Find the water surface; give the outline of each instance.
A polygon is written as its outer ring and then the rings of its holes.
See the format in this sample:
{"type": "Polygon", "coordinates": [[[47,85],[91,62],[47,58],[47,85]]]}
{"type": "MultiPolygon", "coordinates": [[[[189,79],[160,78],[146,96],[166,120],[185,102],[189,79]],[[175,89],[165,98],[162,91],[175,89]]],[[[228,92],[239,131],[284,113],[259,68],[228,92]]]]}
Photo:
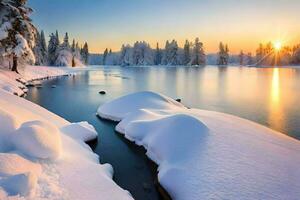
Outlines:
{"type": "Polygon", "coordinates": [[[98,106],[115,98],[134,92],[148,90],[159,92],[174,98],[181,98],[184,104],[190,107],[219,111],[239,116],[257,122],[300,140],[300,69],[294,68],[258,68],[236,67],[219,67],[209,66],[196,68],[192,67],[131,67],[125,68],[113,66],[115,67],[99,67],[95,70],[79,72],[77,76],[63,77],[46,81],[41,88],[31,88],[26,98],[73,122],[82,121],[87,121],[95,126],[100,136],[96,145],[94,151],[99,154],[101,163],[107,162],[112,164],[115,171],[114,178],[120,186],[130,191],[136,199],[149,199],[153,200],[161,198],[154,183],[156,175],[155,166],[144,155],[144,150],[130,143],[114,131],[115,123],[98,119],[95,114],[98,106]],[[108,93],[104,96],[97,93],[103,89],[108,93]],[[56,88],[51,87],[56,84],[56,88]]]}

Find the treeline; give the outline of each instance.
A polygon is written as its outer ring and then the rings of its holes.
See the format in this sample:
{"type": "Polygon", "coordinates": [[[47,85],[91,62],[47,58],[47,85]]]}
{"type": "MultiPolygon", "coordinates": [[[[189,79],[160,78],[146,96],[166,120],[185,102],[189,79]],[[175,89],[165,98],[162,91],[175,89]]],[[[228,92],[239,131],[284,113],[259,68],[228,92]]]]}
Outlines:
{"type": "Polygon", "coordinates": [[[296,65],[300,65],[300,44],[292,47],[285,46],[278,50],[276,50],[271,42],[264,44],[260,44],[256,51],[255,56],[250,52],[245,53],[241,50],[239,54],[230,54],[228,45],[220,42],[219,47],[219,51],[215,54],[206,54],[204,50],[204,45],[197,37],[194,42],[186,41],[183,47],[179,47],[176,40],[172,40],[171,42],[167,41],[164,48],[160,48],[158,42],[155,48],[151,48],[149,44],[145,41],[139,42],[135,42],[133,46],[129,45],[122,45],[120,52],[113,52],[110,50],[106,49],[102,55],[100,61],[99,58],[95,64],[110,65],[132,66],[151,65],[174,65],[197,66],[209,64],[214,65],[227,65],[229,64],[245,66],[253,66],[296,65]]]}
{"type": "MultiPolygon", "coordinates": [[[[271,42],[269,42],[265,44],[259,44],[259,46],[256,51],[256,57],[255,64],[258,65],[264,65],[268,66],[279,65],[299,65],[300,63],[300,44],[296,45],[292,47],[286,46],[281,47],[281,48],[276,50],[271,42]]],[[[242,55],[241,53],[240,56],[242,55]]]]}
{"type": "Polygon", "coordinates": [[[21,64],[67,66],[78,66],[88,64],[88,58],[89,54],[87,42],[85,43],[81,49],[74,39],[72,44],[70,46],[68,34],[66,34],[62,43],[60,43],[58,33],[50,35],[50,39],[47,46],[44,32],[39,33],[38,29],[33,25],[29,16],[33,10],[26,6],[27,0],[17,0],[13,1],[9,0],[1,0],[0,3],[0,65],[9,67],[14,71],[18,72],[18,65],[21,64]]]}
{"type": "MultiPolygon", "coordinates": [[[[102,58],[101,64],[106,65],[138,66],[139,65],[206,65],[206,56],[203,44],[197,37],[193,42],[186,40],[183,48],[180,48],[176,40],[166,41],[164,49],[160,48],[158,42],[155,49],[151,48],[147,42],[143,41],[139,42],[140,41],[135,42],[133,46],[129,45],[122,45],[120,52],[113,53],[111,50],[105,49],[102,58]]],[[[229,57],[229,50],[227,45],[223,45],[223,43],[220,43],[219,60],[219,64],[223,65],[228,63],[229,57]]]]}
{"type": "Polygon", "coordinates": [[[74,38],[71,45],[69,41],[69,36],[66,32],[62,42],[60,42],[58,31],[49,35],[50,39],[47,46],[45,38],[43,30],[40,34],[37,32],[36,44],[33,50],[35,57],[35,65],[39,65],[62,66],[73,66],[71,67],[79,66],[88,65],[89,52],[88,48],[88,44],[85,42],[83,46],[81,48],[74,38]]]}
{"type": "MultiPolygon", "coordinates": [[[[152,49],[148,43],[144,41],[139,41],[135,42],[133,46],[129,45],[122,45],[120,52],[112,52],[111,50],[105,49],[105,50],[101,57],[102,58],[99,64],[106,65],[136,66],[149,65],[165,65],[169,66],[180,65],[201,66],[207,64],[207,56],[205,52],[203,43],[197,37],[193,42],[186,40],[184,45],[182,48],[178,46],[177,40],[166,41],[164,48],[160,48],[158,42],[155,49],[152,49]]],[[[227,44],[220,42],[219,46],[219,50],[216,56],[216,64],[221,65],[227,65],[230,60],[229,49],[227,44]]]]}

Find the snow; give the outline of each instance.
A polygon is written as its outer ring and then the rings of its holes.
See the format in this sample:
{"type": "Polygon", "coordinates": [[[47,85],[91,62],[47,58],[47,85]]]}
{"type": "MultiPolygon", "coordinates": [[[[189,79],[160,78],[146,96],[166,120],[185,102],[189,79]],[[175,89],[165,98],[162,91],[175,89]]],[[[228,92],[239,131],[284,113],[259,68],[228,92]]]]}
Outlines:
{"type": "Polygon", "coordinates": [[[107,119],[119,120],[116,130],[138,145],[144,146],[147,151],[147,156],[159,165],[158,171],[158,178],[160,183],[174,199],[184,200],[211,199],[296,199],[300,196],[300,172],[299,168],[300,162],[300,142],[285,135],[250,121],[234,116],[217,112],[194,109],[188,109],[179,105],[169,98],[162,95],[148,92],[141,92],[128,95],[107,103],[99,107],[98,114],[107,119]]]}
{"type": "Polygon", "coordinates": [[[141,108],[162,109],[169,109],[175,106],[181,108],[185,107],[183,105],[168,97],[151,92],[142,92],[138,93],[135,93],[130,95],[124,96],[118,99],[114,100],[110,103],[109,104],[105,104],[99,108],[97,113],[103,118],[110,119],[114,121],[119,121],[125,117],[127,115],[134,110],[143,109],[141,108]],[[126,105],[125,107],[123,102],[129,102],[124,104],[126,105]]]}
{"type": "Polygon", "coordinates": [[[0,30],[0,41],[7,38],[8,36],[8,30],[12,29],[11,28],[11,23],[9,22],[5,22],[1,25],[0,30]]]}
{"type": "Polygon", "coordinates": [[[26,39],[20,34],[16,34],[16,38],[17,44],[13,51],[17,57],[21,58],[24,55],[26,55],[26,58],[29,62],[34,63],[35,63],[35,57],[31,49],[28,44],[26,39]]]}
{"type": "MultiPolygon", "coordinates": [[[[42,200],[49,199],[54,200],[75,199],[87,199],[91,200],[100,198],[104,200],[123,199],[132,199],[131,195],[126,191],[122,189],[112,180],[113,172],[111,165],[107,164],[99,164],[99,159],[97,155],[93,153],[89,146],[83,142],[95,137],[95,132],[93,127],[86,122],[82,122],[78,124],[69,122],[39,106],[5,91],[0,88],[0,118],[1,122],[0,127],[0,199],[29,199],[42,200]]],[[[9,72],[1,69],[0,75],[10,77],[19,77],[19,75],[8,73],[9,72]]],[[[31,77],[41,77],[37,74],[33,73],[31,77]]]]}
{"type": "Polygon", "coordinates": [[[30,121],[22,124],[19,129],[16,130],[15,133],[11,134],[12,138],[12,142],[17,150],[18,150],[29,156],[35,158],[48,159],[53,159],[58,157],[61,153],[61,139],[59,130],[55,126],[42,121],[30,121]]]}
{"type": "Polygon", "coordinates": [[[57,67],[35,66],[30,66],[20,67],[19,70],[20,74],[18,74],[0,66],[0,90],[3,90],[16,95],[21,96],[25,94],[27,90],[26,85],[28,83],[34,80],[38,80],[71,74],[75,72],[75,70],[71,68],[63,67],[57,67]]]}
{"type": "Polygon", "coordinates": [[[69,125],[62,127],[61,130],[63,133],[73,138],[78,140],[87,142],[97,138],[98,134],[94,127],[87,122],[79,122],[77,123],[73,123],[69,125]]]}

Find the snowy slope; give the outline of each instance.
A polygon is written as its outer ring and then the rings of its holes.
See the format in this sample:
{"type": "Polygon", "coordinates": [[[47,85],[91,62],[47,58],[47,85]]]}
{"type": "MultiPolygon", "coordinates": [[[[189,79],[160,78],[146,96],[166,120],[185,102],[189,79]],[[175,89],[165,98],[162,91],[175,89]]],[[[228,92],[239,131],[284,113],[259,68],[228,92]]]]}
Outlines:
{"type": "Polygon", "coordinates": [[[95,138],[97,134],[92,126],[85,122],[71,124],[67,121],[37,105],[9,93],[0,89],[0,195],[0,199],[49,199],[53,200],[58,199],[87,199],[91,200],[96,199],[132,199],[131,195],[126,191],[122,189],[114,183],[111,177],[113,172],[112,167],[108,164],[100,165],[98,158],[84,141],[95,138]]]}
{"type": "Polygon", "coordinates": [[[289,137],[253,122],[230,115],[216,112],[194,109],[188,109],[175,103],[167,97],[149,92],[143,92],[125,96],[99,107],[98,112],[101,117],[122,121],[117,125],[116,130],[124,134],[126,138],[146,148],[148,157],[159,165],[158,179],[161,184],[169,193],[173,199],[186,200],[211,199],[252,199],[298,199],[300,195],[300,142],[289,137]],[[146,102],[142,106],[141,102],[146,102]]]}

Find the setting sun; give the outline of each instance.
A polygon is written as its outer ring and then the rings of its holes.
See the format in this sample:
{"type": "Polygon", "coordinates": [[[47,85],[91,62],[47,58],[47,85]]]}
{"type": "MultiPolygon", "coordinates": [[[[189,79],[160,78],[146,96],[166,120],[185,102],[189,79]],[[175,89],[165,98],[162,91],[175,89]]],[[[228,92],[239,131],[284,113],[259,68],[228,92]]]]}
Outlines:
{"type": "Polygon", "coordinates": [[[279,51],[282,47],[282,42],[280,41],[275,41],[277,42],[273,42],[275,43],[273,44],[276,51],[279,51]]]}

